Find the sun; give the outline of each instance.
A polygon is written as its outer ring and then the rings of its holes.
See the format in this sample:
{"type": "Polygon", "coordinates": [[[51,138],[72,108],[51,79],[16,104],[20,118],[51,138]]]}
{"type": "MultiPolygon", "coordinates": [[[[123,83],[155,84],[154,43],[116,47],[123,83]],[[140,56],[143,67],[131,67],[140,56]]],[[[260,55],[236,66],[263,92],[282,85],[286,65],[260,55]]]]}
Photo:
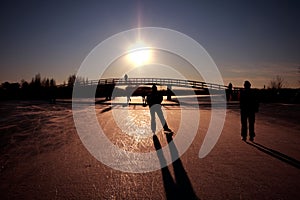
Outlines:
{"type": "Polygon", "coordinates": [[[129,46],[127,54],[128,61],[134,65],[136,67],[141,66],[145,64],[147,64],[151,61],[151,57],[152,53],[151,49],[144,41],[138,40],[133,44],[129,46]]]}
{"type": "Polygon", "coordinates": [[[136,49],[134,50],[130,52],[129,51],[128,57],[129,61],[133,63],[136,66],[140,66],[145,64],[149,62],[150,60],[151,54],[151,50],[147,49],[136,49]]]}

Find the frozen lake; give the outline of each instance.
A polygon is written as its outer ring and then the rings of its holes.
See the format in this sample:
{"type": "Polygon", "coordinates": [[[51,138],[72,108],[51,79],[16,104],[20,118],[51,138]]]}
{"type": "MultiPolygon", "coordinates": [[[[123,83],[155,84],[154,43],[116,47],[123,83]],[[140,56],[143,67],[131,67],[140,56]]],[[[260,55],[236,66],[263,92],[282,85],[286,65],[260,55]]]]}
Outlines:
{"type": "MultiPolygon", "coordinates": [[[[55,104],[50,104],[43,102],[12,102],[0,102],[0,149],[1,153],[0,162],[0,187],[1,199],[170,199],[174,197],[208,199],[299,199],[300,177],[300,142],[299,105],[277,104],[262,104],[256,120],[256,143],[245,143],[240,140],[240,128],[238,104],[234,102],[228,105],[225,125],[221,135],[215,147],[205,158],[199,159],[198,154],[209,124],[211,115],[210,106],[204,104],[199,107],[200,119],[197,134],[188,150],[175,162],[162,169],[146,173],[131,173],[114,170],[95,159],[83,145],[76,131],[74,124],[71,104],[67,102],[59,102],[55,104]]],[[[108,139],[115,145],[127,151],[144,153],[153,152],[158,145],[168,148],[168,142],[165,134],[158,127],[157,140],[153,140],[150,127],[150,117],[148,107],[144,107],[139,103],[135,104],[133,98],[133,104],[129,106],[120,105],[98,104],[95,107],[96,116],[108,139]],[[125,111],[129,117],[120,122],[116,122],[115,116],[125,111]]],[[[196,108],[186,105],[180,106],[174,103],[166,103],[163,110],[170,128],[175,132],[173,137],[177,137],[177,133],[181,119],[180,111],[196,108]]],[[[188,125],[185,129],[188,135],[189,129],[188,125]]],[[[166,158],[171,155],[161,155],[166,158]]]]}

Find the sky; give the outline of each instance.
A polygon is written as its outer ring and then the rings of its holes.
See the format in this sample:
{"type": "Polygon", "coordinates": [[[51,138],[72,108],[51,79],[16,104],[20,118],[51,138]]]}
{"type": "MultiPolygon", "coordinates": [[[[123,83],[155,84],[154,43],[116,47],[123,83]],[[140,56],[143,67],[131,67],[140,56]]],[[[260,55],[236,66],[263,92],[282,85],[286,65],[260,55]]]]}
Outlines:
{"type": "Polygon", "coordinates": [[[139,27],[162,27],[182,32],[195,40],[205,48],[216,64],[223,78],[225,85],[232,81],[234,86],[242,86],[244,80],[249,80],[253,87],[262,88],[265,84],[266,88],[270,81],[278,75],[284,79],[286,87],[300,87],[300,1],[294,0],[280,0],[218,1],[166,0],[162,1],[114,0],[106,1],[102,0],[96,1],[72,0],[40,0],[32,1],[2,0],[0,4],[0,83],[7,81],[12,82],[18,82],[22,79],[29,81],[35,74],[40,73],[42,77],[54,78],[59,83],[66,81],[69,75],[76,73],[83,61],[92,49],[100,43],[111,36],[120,32],[139,27]]]}

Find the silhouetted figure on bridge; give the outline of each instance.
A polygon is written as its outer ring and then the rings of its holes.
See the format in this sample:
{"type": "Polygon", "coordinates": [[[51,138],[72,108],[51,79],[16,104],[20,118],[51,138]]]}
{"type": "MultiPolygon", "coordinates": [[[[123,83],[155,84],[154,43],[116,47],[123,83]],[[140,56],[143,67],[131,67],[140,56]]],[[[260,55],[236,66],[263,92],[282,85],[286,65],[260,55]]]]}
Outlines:
{"type": "Polygon", "coordinates": [[[161,103],[163,99],[163,97],[157,90],[157,89],[156,85],[153,85],[151,94],[147,96],[147,102],[149,106],[150,110],[151,120],[151,129],[154,135],[156,130],[156,125],[155,114],[156,112],[158,116],[164,129],[164,131],[171,133],[173,132],[169,129],[169,128],[163,114],[161,107],[161,103]]]}
{"type": "Polygon", "coordinates": [[[125,74],[124,77],[125,82],[127,82],[128,78],[128,76],[129,75],[125,74]]]}
{"type": "Polygon", "coordinates": [[[258,112],[258,108],[259,106],[258,101],[253,90],[250,89],[251,85],[249,81],[245,81],[244,84],[244,88],[240,93],[240,101],[241,121],[241,132],[242,140],[246,141],[247,137],[248,125],[249,122],[249,131],[250,141],[254,141],[255,133],[254,129],[255,117],[255,113],[258,112]]]}

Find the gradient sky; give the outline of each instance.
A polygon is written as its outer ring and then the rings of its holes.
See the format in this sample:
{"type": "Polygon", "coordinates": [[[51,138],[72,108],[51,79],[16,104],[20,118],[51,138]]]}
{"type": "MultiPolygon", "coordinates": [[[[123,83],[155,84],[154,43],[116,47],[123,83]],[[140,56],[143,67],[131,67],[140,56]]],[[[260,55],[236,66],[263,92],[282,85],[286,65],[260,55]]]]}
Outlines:
{"type": "Polygon", "coordinates": [[[186,34],[201,44],[215,61],[224,79],[225,84],[232,82],[234,86],[241,86],[245,79],[251,80],[253,87],[262,87],[267,85],[277,74],[284,78],[288,87],[299,87],[300,73],[300,1],[277,0],[251,1],[141,1],[134,0],[86,1],[73,0],[61,1],[50,0],[30,1],[2,0],[0,5],[0,83],[6,81],[15,82],[24,79],[30,81],[35,74],[40,73],[42,77],[47,77],[56,79],[58,83],[62,83],[71,74],[75,73],[84,59],[93,48],[102,41],[116,33],[138,27],[160,27],[169,28],[186,34]]]}

